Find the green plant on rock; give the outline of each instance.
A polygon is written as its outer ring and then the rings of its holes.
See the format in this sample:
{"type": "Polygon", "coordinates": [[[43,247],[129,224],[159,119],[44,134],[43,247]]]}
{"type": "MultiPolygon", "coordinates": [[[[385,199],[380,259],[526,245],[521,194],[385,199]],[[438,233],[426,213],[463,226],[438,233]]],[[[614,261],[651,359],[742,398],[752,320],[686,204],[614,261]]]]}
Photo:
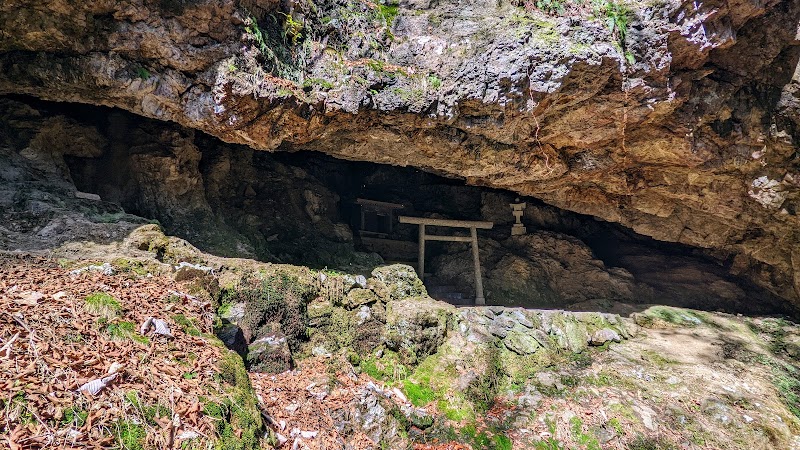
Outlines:
{"type": "Polygon", "coordinates": [[[593,0],[593,7],[596,15],[605,19],[606,24],[616,42],[623,51],[626,50],[626,40],[629,22],[631,18],[632,12],[628,6],[622,2],[603,0],[593,0]]]}
{"type": "Polygon", "coordinates": [[[151,73],[146,69],[142,67],[140,67],[136,69],[137,75],[140,79],[144,80],[148,80],[151,77],[151,73]]]}
{"type": "Polygon", "coordinates": [[[257,21],[254,17],[250,17],[246,23],[245,30],[246,34],[250,37],[262,53],[266,54],[268,50],[264,36],[259,26],[257,21]]]}
{"type": "MultiPolygon", "coordinates": [[[[304,79],[302,84],[304,88],[307,88],[317,86],[325,90],[329,90],[333,88],[333,83],[327,80],[321,78],[317,78],[311,77],[313,78],[308,78],[304,79]]],[[[336,273],[333,271],[329,271],[332,272],[336,273]]]]}
{"type": "Polygon", "coordinates": [[[398,15],[399,11],[397,4],[379,4],[378,7],[379,15],[384,21],[387,27],[391,28],[397,15],[398,15]]]}
{"type": "Polygon", "coordinates": [[[281,15],[285,18],[283,25],[283,33],[284,41],[286,41],[287,36],[291,42],[292,46],[296,46],[302,36],[304,25],[302,22],[296,20],[291,14],[287,14],[282,12],[277,13],[281,15]]]}
{"type": "Polygon", "coordinates": [[[434,89],[439,89],[441,86],[442,82],[440,78],[438,76],[434,75],[429,75],[427,78],[428,84],[434,89]]]}
{"type": "MultiPolygon", "coordinates": [[[[628,64],[632,64],[635,62],[633,54],[627,50],[626,41],[628,30],[628,26],[633,14],[629,6],[622,1],[612,0],[589,0],[594,16],[604,20],[617,45],[622,52],[628,64]]],[[[567,10],[571,14],[580,14],[580,7],[586,4],[588,0],[523,0],[524,7],[529,10],[534,8],[551,15],[564,15],[567,10]],[[566,8],[569,4],[570,8],[566,8]]]]}

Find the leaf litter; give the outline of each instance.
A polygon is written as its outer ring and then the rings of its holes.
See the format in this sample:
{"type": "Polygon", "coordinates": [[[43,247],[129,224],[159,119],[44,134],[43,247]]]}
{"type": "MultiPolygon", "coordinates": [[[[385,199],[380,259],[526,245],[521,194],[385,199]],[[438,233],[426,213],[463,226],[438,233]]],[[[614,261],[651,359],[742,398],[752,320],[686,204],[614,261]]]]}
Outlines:
{"type": "Polygon", "coordinates": [[[131,429],[142,430],[144,448],[181,448],[182,439],[212,440],[215,428],[214,419],[202,414],[204,402],[217,401],[225,395],[215,364],[225,350],[211,344],[206,336],[191,336],[169,317],[178,313],[190,318],[203,333],[212,331],[210,305],[180,292],[187,287],[166,277],[134,277],[105,270],[68,271],[46,258],[0,256],[0,445],[13,449],[54,448],[107,448],[120,440],[122,434],[131,429]],[[91,312],[84,300],[94,293],[105,293],[121,305],[120,315],[111,319],[91,312]],[[149,320],[154,330],[148,337],[137,335],[137,325],[149,320]]]}

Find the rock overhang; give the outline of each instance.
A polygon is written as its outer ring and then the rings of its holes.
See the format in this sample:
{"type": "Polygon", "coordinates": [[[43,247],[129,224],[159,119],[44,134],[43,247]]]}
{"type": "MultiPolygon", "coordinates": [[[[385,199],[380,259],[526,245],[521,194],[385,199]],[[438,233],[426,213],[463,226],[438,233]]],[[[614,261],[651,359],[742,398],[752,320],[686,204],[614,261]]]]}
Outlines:
{"type": "MultiPolygon", "coordinates": [[[[798,82],[792,78],[797,61],[796,30],[800,8],[788,1],[763,4],[748,1],[734,7],[711,2],[698,10],[673,1],[636,8],[626,46],[634,63],[616,47],[607,28],[593,20],[549,17],[507,8],[481,25],[470,17],[497,7],[476,2],[459,14],[444,15],[441,24],[429,19],[448,7],[401,6],[395,22],[375,34],[380,52],[351,45],[342,52],[328,51],[312,38],[309,45],[322,56],[299,73],[309,83],[299,83],[264,62],[252,19],[237,2],[196,3],[172,11],[126,2],[111,8],[73,3],[39,5],[38,14],[52,14],[69,23],[94,23],[94,28],[64,26],[57,30],[52,21],[29,21],[33,8],[7,15],[0,47],[0,92],[31,94],[45,99],[117,106],[141,115],[177,122],[230,141],[265,150],[316,150],[347,159],[414,167],[466,179],[468,183],[505,188],[542,199],[559,207],[616,222],[657,239],[708,248],[728,263],[732,272],[744,274],[788,300],[798,302],[797,214],[796,103],[792,94],[798,82]],[[476,51],[449,52],[438,42],[453,35],[457,51],[467,37],[476,51]],[[56,40],[39,39],[47,29],[56,40]]],[[[338,43],[353,43],[354,36],[339,32],[338,43]]],[[[363,21],[372,21],[371,11],[360,9],[363,21]]],[[[269,21],[261,21],[266,35],[273,32],[269,21]]],[[[322,12],[336,15],[336,6],[322,12]]]]}

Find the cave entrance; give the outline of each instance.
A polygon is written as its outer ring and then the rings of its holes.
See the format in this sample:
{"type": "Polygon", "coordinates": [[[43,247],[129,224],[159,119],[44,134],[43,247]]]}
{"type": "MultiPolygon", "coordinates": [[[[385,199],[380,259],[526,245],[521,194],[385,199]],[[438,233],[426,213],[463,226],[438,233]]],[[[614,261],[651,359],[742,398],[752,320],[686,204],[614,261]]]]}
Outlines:
{"type": "MultiPolygon", "coordinates": [[[[37,133],[62,139],[39,139],[55,157],[63,158],[65,176],[79,191],[98,194],[106,205],[120,205],[126,212],[159,221],[167,233],[184,238],[202,250],[221,256],[237,256],[365,275],[378,266],[397,262],[417,266],[418,225],[398,223],[398,215],[440,219],[493,222],[493,228],[481,232],[479,253],[482,281],[487,305],[603,311],[626,313],[654,304],[755,314],[787,312],[786,302],[730,273],[732,261],[696,248],[653,241],[620,226],[550,206],[537,199],[506,191],[466,185],[466,181],[412,168],[340,160],[318,153],[288,148],[272,153],[224,143],[207,135],[172,124],[149,120],[116,109],[44,102],[25,98],[16,98],[37,111],[38,128],[6,136],[19,136],[14,148],[25,148],[37,133]],[[525,203],[526,209],[517,222],[511,203],[525,203]],[[511,232],[520,223],[526,232],[511,232]],[[61,141],[81,144],[62,146],[61,141]]],[[[473,252],[461,242],[429,241],[425,250],[425,284],[432,297],[456,304],[473,304],[476,290],[473,252]]],[[[119,220],[117,215],[106,215],[97,220],[119,220]]]]}

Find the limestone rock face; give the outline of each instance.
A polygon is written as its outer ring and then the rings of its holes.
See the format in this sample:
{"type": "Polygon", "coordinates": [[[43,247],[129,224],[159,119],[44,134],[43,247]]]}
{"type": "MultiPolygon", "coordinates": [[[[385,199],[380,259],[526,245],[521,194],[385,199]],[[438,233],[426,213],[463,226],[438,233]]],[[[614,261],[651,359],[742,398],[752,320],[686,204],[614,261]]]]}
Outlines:
{"type": "MultiPolygon", "coordinates": [[[[404,3],[391,18],[364,2],[342,7],[330,1],[289,11],[304,28],[291,34],[266,16],[284,17],[277,2],[223,0],[214,2],[95,2],[34,0],[23,3],[5,2],[0,8],[0,93],[28,94],[45,99],[119,107],[149,117],[173,122],[260,150],[315,150],[343,158],[419,168],[536,197],[558,207],[620,223],[644,235],[704,248],[736,274],[744,275],[789,301],[800,304],[800,260],[799,243],[800,173],[796,147],[800,120],[800,76],[797,71],[800,3],[792,0],[745,0],[734,2],[634,2],[625,41],[618,44],[602,18],[592,19],[590,13],[564,17],[548,16],[503,2],[404,3]]],[[[167,179],[180,199],[191,202],[198,198],[192,173],[178,170],[167,179]]],[[[163,136],[188,165],[198,156],[180,134],[163,136]]],[[[324,217],[313,190],[303,196],[311,223],[324,217]]],[[[87,145],[67,152],[89,154],[98,141],[90,131],[76,137],[87,145]]],[[[160,169],[158,157],[138,161],[142,175],[160,169]]],[[[242,196],[257,194],[257,188],[243,186],[242,196]]]]}

